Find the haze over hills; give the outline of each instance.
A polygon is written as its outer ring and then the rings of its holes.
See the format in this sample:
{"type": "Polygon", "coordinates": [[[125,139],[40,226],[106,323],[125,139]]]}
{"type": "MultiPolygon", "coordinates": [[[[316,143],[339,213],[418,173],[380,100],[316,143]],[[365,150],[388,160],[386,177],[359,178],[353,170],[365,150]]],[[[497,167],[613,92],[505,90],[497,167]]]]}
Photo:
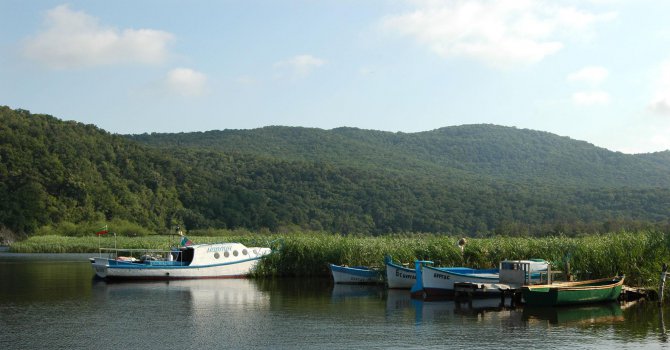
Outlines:
{"type": "Polygon", "coordinates": [[[670,154],[666,152],[635,155],[616,153],[582,142],[544,132],[491,125],[466,125],[410,134],[343,128],[329,130],[276,126],[250,130],[232,130],[169,134],[113,135],[96,127],[0,106],[0,214],[0,228],[30,234],[50,225],[125,220],[159,232],[178,224],[191,229],[220,228],[280,231],[295,228],[346,233],[381,234],[404,232],[426,232],[471,235],[506,234],[514,235],[599,232],[625,227],[667,227],[670,217],[670,154]]]}

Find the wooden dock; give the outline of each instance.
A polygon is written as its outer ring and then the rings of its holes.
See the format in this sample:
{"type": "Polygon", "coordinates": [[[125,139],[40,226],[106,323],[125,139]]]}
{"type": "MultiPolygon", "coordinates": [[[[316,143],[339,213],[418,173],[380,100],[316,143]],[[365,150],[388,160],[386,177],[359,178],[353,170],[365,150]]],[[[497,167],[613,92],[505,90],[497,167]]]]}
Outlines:
{"type": "Polygon", "coordinates": [[[636,288],[623,285],[622,289],[621,294],[619,298],[620,301],[633,301],[642,299],[653,300],[657,300],[658,298],[657,292],[653,290],[649,290],[642,288],[636,288]]]}

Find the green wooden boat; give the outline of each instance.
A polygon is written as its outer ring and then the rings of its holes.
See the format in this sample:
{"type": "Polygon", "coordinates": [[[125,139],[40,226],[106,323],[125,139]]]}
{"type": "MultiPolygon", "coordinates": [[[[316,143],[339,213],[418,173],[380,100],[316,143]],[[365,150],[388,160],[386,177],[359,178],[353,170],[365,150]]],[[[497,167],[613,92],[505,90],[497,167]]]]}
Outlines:
{"type": "Polygon", "coordinates": [[[624,281],[624,277],[612,277],[602,279],[573,282],[569,282],[546,285],[528,285],[521,288],[522,295],[527,305],[536,306],[553,306],[579,304],[595,303],[618,300],[624,281]]]}

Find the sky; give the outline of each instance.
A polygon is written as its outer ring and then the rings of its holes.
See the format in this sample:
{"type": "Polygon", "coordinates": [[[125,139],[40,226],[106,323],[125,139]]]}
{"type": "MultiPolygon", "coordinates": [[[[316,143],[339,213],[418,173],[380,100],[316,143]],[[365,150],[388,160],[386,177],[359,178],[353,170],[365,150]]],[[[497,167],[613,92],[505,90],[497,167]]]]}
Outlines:
{"type": "Polygon", "coordinates": [[[411,133],[457,125],[485,123],[545,131],[623,153],[644,153],[670,150],[670,1],[664,0],[320,0],[242,0],[238,1],[128,0],[102,1],[0,0],[0,104],[97,126],[112,133],[125,134],[243,129],[279,125],[328,129],[344,127],[411,133]]]}

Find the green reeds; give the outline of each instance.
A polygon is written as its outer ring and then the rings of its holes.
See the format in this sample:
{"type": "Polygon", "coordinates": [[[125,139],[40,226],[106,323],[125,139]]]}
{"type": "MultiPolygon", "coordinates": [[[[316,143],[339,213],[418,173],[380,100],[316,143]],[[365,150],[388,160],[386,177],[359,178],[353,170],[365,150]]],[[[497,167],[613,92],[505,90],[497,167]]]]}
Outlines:
{"type": "MultiPolygon", "coordinates": [[[[655,231],[624,232],[578,237],[566,237],[560,236],[536,238],[503,237],[481,238],[469,238],[462,252],[457,242],[460,237],[417,234],[413,235],[368,237],[362,236],[344,236],[335,234],[312,232],[298,232],[282,235],[256,234],[245,232],[227,231],[213,237],[189,236],[194,243],[239,242],[249,246],[270,246],[277,252],[262,261],[256,272],[256,276],[289,276],[328,277],[327,263],[383,267],[384,255],[391,255],[395,261],[407,263],[412,267],[415,260],[431,260],[438,266],[463,266],[477,268],[494,268],[502,260],[539,258],[551,261],[553,270],[566,271],[568,262],[573,275],[580,279],[596,278],[625,274],[627,285],[649,286],[656,285],[662,264],[670,261],[670,244],[667,234],[655,231]]],[[[179,237],[172,235],[156,235],[134,238],[109,236],[66,237],[49,235],[51,236],[34,236],[25,241],[15,243],[10,247],[12,252],[98,252],[98,246],[124,248],[167,249],[178,244],[179,237]]]]}

